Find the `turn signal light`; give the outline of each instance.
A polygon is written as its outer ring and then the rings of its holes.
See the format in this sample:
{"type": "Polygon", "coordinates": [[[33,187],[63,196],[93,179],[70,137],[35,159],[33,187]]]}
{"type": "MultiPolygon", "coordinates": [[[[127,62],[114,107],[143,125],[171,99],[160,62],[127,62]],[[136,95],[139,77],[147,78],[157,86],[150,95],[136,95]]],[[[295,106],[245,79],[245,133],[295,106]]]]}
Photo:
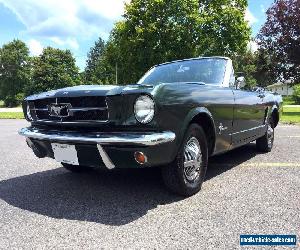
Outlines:
{"type": "Polygon", "coordinates": [[[147,157],[143,154],[145,153],[139,152],[135,152],[134,155],[134,157],[136,161],[137,162],[142,165],[146,163],[147,161],[147,157]]]}

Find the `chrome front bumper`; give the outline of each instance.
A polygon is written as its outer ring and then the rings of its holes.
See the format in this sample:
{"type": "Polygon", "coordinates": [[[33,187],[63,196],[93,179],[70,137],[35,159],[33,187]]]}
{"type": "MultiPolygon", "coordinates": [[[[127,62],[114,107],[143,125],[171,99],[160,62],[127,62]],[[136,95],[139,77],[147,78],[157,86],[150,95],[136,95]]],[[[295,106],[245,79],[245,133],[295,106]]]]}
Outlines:
{"type": "Polygon", "coordinates": [[[41,130],[34,128],[29,127],[27,128],[22,128],[19,132],[19,134],[28,138],[43,140],[69,142],[90,143],[94,143],[106,145],[130,145],[151,146],[174,141],[176,136],[175,137],[175,133],[169,131],[163,132],[111,132],[107,133],[103,132],[95,133],[84,133],[72,132],[50,131],[41,130]]]}
{"type": "Polygon", "coordinates": [[[171,142],[175,140],[175,133],[169,131],[163,132],[111,132],[107,133],[101,132],[81,133],[75,132],[69,132],[55,131],[43,130],[31,127],[26,128],[22,128],[19,132],[19,134],[27,138],[52,142],[73,143],[93,143],[97,144],[97,148],[100,155],[105,165],[109,169],[115,168],[114,164],[101,145],[119,145],[148,146],[152,146],[159,145],[164,143],[171,142]]]}

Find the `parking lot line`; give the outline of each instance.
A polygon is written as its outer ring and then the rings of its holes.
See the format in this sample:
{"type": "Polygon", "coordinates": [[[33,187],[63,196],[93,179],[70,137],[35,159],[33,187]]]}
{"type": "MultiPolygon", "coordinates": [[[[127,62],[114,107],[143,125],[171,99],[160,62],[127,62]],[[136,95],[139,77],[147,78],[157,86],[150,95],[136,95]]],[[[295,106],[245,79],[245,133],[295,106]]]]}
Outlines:
{"type": "Polygon", "coordinates": [[[293,135],[291,136],[279,136],[276,138],[300,138],[300,135],[293,135]]]}
{"type": "Polygon", "coordinates": [[[273,162],[275,163],[267,162],[268,163],[263,162],[260,162],[256,163],[244,163],[240,165],[243,167],[251,167],[255,166],[264,167],[300,167],[300,163],[296,163],[280,162],[273,162]]]}
{"type": "MultiPolygon", "coordinates": [[[[300,167],[300,163],[296,163],[278,162],[271,163],[273,162],[255,162],[251,163],[243,163],[236,166],[243,167],[300,167]]],[[[236,164],[213,164],[212,162],[211,166],[220,167],[231,167],[235,165],[236,164]]]]}

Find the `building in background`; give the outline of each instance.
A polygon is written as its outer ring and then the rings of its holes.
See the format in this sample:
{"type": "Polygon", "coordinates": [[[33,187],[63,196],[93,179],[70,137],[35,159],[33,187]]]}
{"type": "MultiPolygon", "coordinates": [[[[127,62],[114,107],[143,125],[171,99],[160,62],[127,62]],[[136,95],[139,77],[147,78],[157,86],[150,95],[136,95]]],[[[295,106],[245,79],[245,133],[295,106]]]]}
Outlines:
{"type": "Polygon", "coordinates": [[[293,87],[291,85],[291,81],[287,81],[283,82],[278,82],[274,84],[270,85],[266,87],[269,91],[280,94],[280,95],[285,96],[291,96],[293,93],[293,87]]]}

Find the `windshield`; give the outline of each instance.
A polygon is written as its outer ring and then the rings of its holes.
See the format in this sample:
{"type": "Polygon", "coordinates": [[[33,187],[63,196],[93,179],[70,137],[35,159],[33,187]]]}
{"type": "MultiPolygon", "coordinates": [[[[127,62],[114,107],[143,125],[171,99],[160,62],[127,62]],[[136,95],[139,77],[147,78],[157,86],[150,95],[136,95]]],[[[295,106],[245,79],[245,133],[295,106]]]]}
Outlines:
{"type": "Polygon", "coordinates": [[[200,59],[193,59],[184,61],[180,61],[157,66],[151,69],[139,80],[138,84],[149,85],[156,85],[160,83],[187,82],[193,82],[209,84],[213,84],[217,85],[222,84],[225,72],[227,60],[220,58],[204,58],[200,59]]]}

